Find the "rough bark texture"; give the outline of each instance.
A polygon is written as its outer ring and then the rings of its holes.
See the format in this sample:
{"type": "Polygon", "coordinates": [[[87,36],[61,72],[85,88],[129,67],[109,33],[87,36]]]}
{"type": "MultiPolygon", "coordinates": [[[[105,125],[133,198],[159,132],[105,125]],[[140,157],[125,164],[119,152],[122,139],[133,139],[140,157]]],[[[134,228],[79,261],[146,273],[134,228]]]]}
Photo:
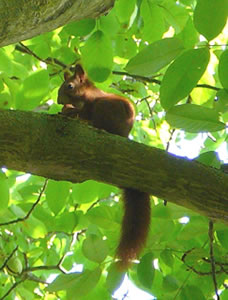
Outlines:
{"type": "Polygon", "coordinates": [[[31,173],[58,180],[67,180],[73,182],[79,182],[91,179],[123,187],[132,187],[193,210],[209,217],[221,220],[228,223],[228,175],[216,169],[205,166],[200,163],[166,153],[165,151],[134,142],[127,139],[92,128],[80,121],[67,118],[62,116],[16,111],[0,111],[0,167],[4,166],[8,168],[31,173]]]}
{"type": "Polygon", "coordinates": [[[53,30],[70,22],[88,18],[95,18],[111,9],[114,3],[114,0],[50,0],[9,0],[0,0],[0,46],[3,46],[27,39],[40,34],[53,30]]]}

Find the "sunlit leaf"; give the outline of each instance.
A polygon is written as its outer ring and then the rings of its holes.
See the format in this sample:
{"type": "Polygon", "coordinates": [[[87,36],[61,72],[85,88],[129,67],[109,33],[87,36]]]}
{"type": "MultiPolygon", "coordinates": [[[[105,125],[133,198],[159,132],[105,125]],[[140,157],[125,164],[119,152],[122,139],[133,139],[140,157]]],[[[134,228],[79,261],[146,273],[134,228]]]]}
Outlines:
{"type": "Polygon", "coordinates": [[[86,42],[84,46],[81,51],[82,51],[82,57],[83,65],[87,71],[90,78],[95,81],[101,82],[105,80],[110,75],[113,63],[113,57],[111,41],[107,35],[100,30],[94,32],[86,42]]]}
{"type": "Polygon", "coordinates": [[[137,268],[137,275],[140,282],[143,286],[149,289],[150,289],[153,283],[154,275],[154,268],[153,261],[154,257],[152,253],[148,253],[142,257],[139,264],[137,268]]]}
{"type": "Polygon", "coordinates": [[[172,251],[171,251],[167,249],[166,249],[162,251],[160,255],[160,256],[163,261],[167,266],[172,267],[174,263],[174,258],[172,254],[172,251]]]}
{"type": "Polygon", "coordinates": [[[107,289],[112,293],[119,288],[122,283],[124,279],[125,274],[124,272],[120,272],[116,263],[114,263],[109,267],[106,282],[107,289]]]}
{"type": "Polygon", "coordinates": [[[171,292],[176,291],[179,287],[179,283],[176,278],[170,275],[168,275],[164,277],[163,282],[163,287],[167,292],[171,292]]]}
{"type": "Polygon", "coordinates": [[[218,73],[219,77],[221,83],[225,89],[228,89],[228,50],[227,50],[223,52],[220,58],[218,69],[218,73]]]}
{"type": "Polygon", "coordinates": [[[189,132],[200,132],[217,131],[225,129],[225,124],[219,121],[219,114],[215,110],[205,107],[192,104],[184,104],[182,105],[174,106],[167,112],[166,117],[167,122],[173,127],[183,129],[189,132]]]}
{"type": "Polygon", "coordinates": [[[205,36],[209,41],[215,38],[222,30],[226,23],[228,15],[228,4],[227,0],[218,0],[214,1],[208,0],[198,0],[197,3],[194,13],[194,22],[195,26],[199,33],[205,36]]]}
{"type": "Polygon", "coordinates": [[[101,274],[101,270],[98,268],[92,271],[86,270],[81,273],[63,274],[59,275],[48,287],[46,291],[53,292],[64,290],[68,290],[74,293],[77,295],[83,296],[90,292],[96,285],[98,282],[101,274]]]}
{"type": "Polygon", "coordinates": [[[219,160],[217,152],[211,151],[207,151],[209,152],[205,152],[199,155],[196,159],[198,161],[206,165],[216,168],[220,169],[221,163],[220,165],[220,160],[219,160]]]}
{"type": "Polygon", "coordinates": [[[161,104],[166,110],[170,108],[190,93],[204,73],[208,64],[210,55],[209,54],[209,50],[206,48],[201,48],[197,49],[192,49],[185,52],[180,56],[170,65],[165,74],[161,84],[160,92],[161,104]]]}
{"type": "Polygon", "coordinates": [[[130,2],[127,0],[117,0],[115,4],[115,9],[117,16],[121,23],[128,23],[129,21],[129,19],[134,11],[136,3],[136,0],[131,0],[130,2]]]}
{"type": "Polygon", "coordinates": [[[140,12],[144,22],[143,32],[143,36],[146,41],[151,42],[155,41],[162,38],[162,36],[165,30],[165,20],[162,7],[159,6],[153,2],[147,0],[143,0],[141,5],[140,12]]]}
{"type": "Polygon", "coordinates": [[[0,212],[5,210],[8,206],[9,200],[9,189],[8,180],[5,174],[0,170],[0,212]]]}
{"type": "Polygon", "coordinates": [[[91,234],[87,236],[83,243],[82,250],[86,258],[87,257],[89,259],[98,263],[101,263],[106,257],[108,253],[108,249],[106,241],[97,236],[93,234],[91,234]]]}
{"type": "Polygon", "coordinates": [[[0,49],[0,75],[1,73],[5,73],[9,76],[12,76],[13,68],[12,62],[10,58],[9,58],[4,50],[5,49],[0,49]]]}
{"type": "Polygon", "coordinates": [[[82,19],[82,20],[68,24],[63,28],[65,29],[68,34],[78,36],[84,36],[89,34],[94,28],[96,23],[94,19],[82,19]]]}
{"type": "Polygon", "coordinates": [[[56,216],[62,209],[65,205],[68,197],[69,195],[69,189],[70,185],[68,182],[64,182],[49,180],[46,191],[46,195],[47,201],[49,207],[56,216]]]}
{"type": "Polygon", "coordinates": [[[183,51],[183,47],[181,41],[176,38],[167,38],[155,42],[147,46],[142,50],[134,57],[130,60],[125,68],[129,73],[137,75],[146,76],[151,76],[170,63],[174,59],[183,51]]]}
{"type": "Polygon", "coordinates": [[[199,286],[193,285],[188,285],[181,289],[180,298],[180,300],[192,300],[190,299],[199,300],[206,300],[206,299],[203,294],[200,288],[200,284],[199,286]]]}

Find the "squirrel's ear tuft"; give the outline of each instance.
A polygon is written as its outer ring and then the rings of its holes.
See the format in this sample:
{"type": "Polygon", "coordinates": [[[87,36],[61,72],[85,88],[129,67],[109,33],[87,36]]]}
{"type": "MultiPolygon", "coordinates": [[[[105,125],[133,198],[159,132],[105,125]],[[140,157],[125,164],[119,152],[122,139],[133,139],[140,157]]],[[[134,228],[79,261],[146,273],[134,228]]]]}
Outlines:
{"type": "Polygon", "coordinates": [[[70,74],[69,72],[64,72],[64,77],[65,81],[69,79],[71,75],[70,74]]]}
{"type": "Polygon", "coordinates": [[[80,64],[77,64],[75,67],[75,71],[74,75],[75,79],[77,77],[79,77],[80,81],[80,82],[84,82],[86,79],[86,74],[84,70],[80,64]]]}

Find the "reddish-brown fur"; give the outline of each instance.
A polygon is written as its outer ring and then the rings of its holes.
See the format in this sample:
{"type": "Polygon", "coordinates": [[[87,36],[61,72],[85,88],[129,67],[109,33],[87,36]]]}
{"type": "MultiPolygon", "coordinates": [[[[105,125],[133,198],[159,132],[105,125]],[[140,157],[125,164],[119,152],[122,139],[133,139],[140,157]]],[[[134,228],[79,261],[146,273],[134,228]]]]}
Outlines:
{"type": "MultiPolygon", "coordinates": [[[[82,67],[78,64],[75,68],[75,73],[71,77],[68,73],[64,73],[65,81],[60,88],[58,94],[58,103],[64,105],[62,113],[72,117],[76,117],[88,121],[88,123],[97,128],[106,130],[107,132],[125,137],[127,137],[133,125],[135,114],[134,108],[130,101],[125,98],[118,95],[107,93],[95,87],[92,82],[88,79],[82,67]]],[[[145,243],[149,228],[150,218],[150,203],[149,194],[131,188],[127,188],[123,190],[123,197],[125,209],[122,225],[122,232],[120,242],[117,251],[117,255],[120,259],[120,265],[121,269],[126,269],[134,258],[135,259],[142,249],[145,243]]]]}

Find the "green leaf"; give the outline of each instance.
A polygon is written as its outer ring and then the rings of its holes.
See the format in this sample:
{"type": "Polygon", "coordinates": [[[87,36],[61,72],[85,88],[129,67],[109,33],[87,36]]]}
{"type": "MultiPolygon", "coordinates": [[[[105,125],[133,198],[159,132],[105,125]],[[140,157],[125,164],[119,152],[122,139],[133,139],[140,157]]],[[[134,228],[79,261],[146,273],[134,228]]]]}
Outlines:
{"type": "Polygon", "coordinates": [[[52,212],[56,215],[63,209],[66,203],[69,193],[70,184],[68,182],[49,180],[48,183],[46,190],[46,197],[48,205],[52,212]]]}
{"type": "Polygon", "coordinates": [[[219,112],[226,113],[228,110],[228,91],[224,89],[222,89],[218,91],[216,95],[217,100],[214,103],[214,108],[217,109],[215,110],[219,112]]]}
{"type": "Polygon", "coordinates": [[[102,207],[94,207],[93,209],[89,210],[87,214],[86,215],[91,223],[95,224],[105,229],[119,230],[119,228],[118,224],[114,222],[114,216],[112,207],[104,206],[102,207]]]}
{"type": "Polygon", "coordinates": [[[179,284],[176,278],[170,275],[168,275],[164,277],[163,282],[163,289],[167,292],[172,292],[176,291],[179,287],[179,284]]]}
{"type": "Polygon", "coordinates": [[[162,6],[164,11],[165,21],[172,26],[177,34],[183,29],[189,17],[188,13],[185,7],[184,7],[177,2],[175,1],[169,1],[164,0],[164,4],[162,6]]]}
{"type": "Polygon", "coordinates": [[[189,132],[197,133],[198,132],[212,132],[221,130],[225,129],[225,124],[219,121],[219,114],[215,110],[205,107],[192,104],[184,104],[182,105],[174,106],[167,112],[166,117],[167,122],[173,127],[183,129],[189,132]]]}
{"type": "Polygon", "coordinates": [[[4,172],[0,170],[0,212],[5,210],[6,209],[7,209],[9,201],[9,189],[8,180],[4,172]]]}
{"type": "Polygon", "coordinates": [[[23,84],[23,87],[24,95],[27,99],[36,98],[38,97],[41,98],[47,95],[49,87],[49,76],[47,70],[40,70],[33,73],[28,77],[25,80],[23,84]]]}
{"type": "Polygon", "coordinates": [[[218,72],[219,78],[222,85],[225,89],[228,89],[228,50],[227,50],[222,53],[222,54],[219,61],[218,72]]]}
{"type": "Polygon", "coordinates": [[[85,36],[89,34],[95,27],[96,23],[95,19],[82,19],[82,20],[75,22],[69,24],[64,27],[64,29],[68,34],[76,36],[85,36]]]}
{"type": "Polygon", "coordinates": [[[134,11],[136,3],[136,0],[130,0],[132,1],[126,0],[117,0],[119,1],[115,1],[115,10],[118,18],[121,23],[129,23],[130,18],[134,11]]]}
{"type": "Polygon", "coordinates": [[[177,35],[177,39],[178,38],[183,42],[184,48],[188,49],[192,49],[197,44],[199,39],[199,35],[194,26],[193,22],[191,18],[189,18],[185,26],[181,32],[177,35]]]}
{"type": "Polygon", "coordinates": [[[120,272],[116,263],[112,263],[108,270],[108,274],[106,280],[106,284],[108,291],[112,294],[120,287],[123,281],[125,276],[125,272],[120,272]]]}
{"type": "Polygon", "coordinates": [[[7,269],[11,272],[17,274],[21,274],[22,270],[23,270],[23,266],[21,261],[18,257],[14,255],[15,256],[11,257],[7,264],[7,269]]]}
{"type": "Polygon", "coordinates": [[[30,236],[35,239],[42,238],[44,238],[47,233],[47,231],[44,223],[40,222],[39,220],[32,216],[31,216],[23,222],[22,228],[23,232],[29,236],[30,236]]]}
{"type": "Polygon", "coordinates": [[[118,33],[120,29],[120,25],[117,18],[114,10],[111,10],[111,11],[108,15],[99,17],[100,25],[101,30],[109,36],[115,37],[115,39],[118,35],[116,34],[118,33]]]}
{"type": "Polygon", "coordinates": [[[208,0],[198,0],[195,8],[194,15],[193,17],[195,26],[199,33],[206,37],[207,40],[209,41],[213,39],[221,32],[225,25],[227,20],[228,12],[228,4],[227,0],[218,0],[214,1],[208,0]]]}
{"type": "Polygon", "coordinates": [[[206,300],[206,299],[203,294],[201,290],[198,286],[194,285],[188,285],[181,289],[180,298],[180,300],[193,300],[191,299],[198,300],[206,300]]]}
{"type": "Polygon", "coordinates": [[[13,74],[12,70],[13,72],[12,60],[9,58],[4,50],[5,49],[0,49],[0,75],[1,73],[5,73],[9,76],[12,76],[13,74]]]}
{"type": "Polygon", "coordinates": [[[165,74],[161,84],[160,91],[160,97],[162,106],[167,110],[189,94],[196,85],[199,80],[202,76],[205,71],[209,61],[210,56],[208,48],[201,48],[199,49],[192,49],[185,52],[172,63],[168,68],[165,74]]]}
{"type": "Polygon", "coordinates": [[[93,234],[91,234],[87,236],[87,237],[84,241],[82,247],[83,255],[84,253],[85,257],[92,261],[99,263],[103,262],[106,257],[108,254],[108,249],[106,241],[99,237],[93,234]]]}
{"type": "Polygon", "coordinates": [[[88,203],[98,200],[99,183],[96,183],[98,182],[91,180],[89,180],[79,184],[75,184],[72,191],[72,196],[76,203],[81,203],[79,204],[88,203]]]}
{"type": "Polygon", "coordinates": [[[62,231],[70,233],[72,233],[72,232],[77,224],[78,223],[77,216],[75,213],[76,212],[65,212],[58,216],[56,218],[56,230],[58,231],[62,231]]]}
{"type": "Polygon", "coordinates": [[[28,75],[28,71],[24,65],[20,63],[13,61],[12,64],[13,72],[14,76],[19,77],[17,78],[25,79],[28,75]]]}
{"type": "Polygon", "coordinates": [[[154,258],[152,253],[147,253],[142,257],[138,266],[137,267],[137,275],[140,282],[143,286],[149,289],[151,288],[154,278],[154,274],[155,270],[153,264],[153,260],[154,258]]]}
{"type": "Polygon", "coordinates": [[[140,9],[140,14],[142,17],[144,22],[143,33],[143,37],[146,41],[151,42],[161,39],[163,34],[165,31],[165,22],[163,13],[163,9],[156,4],[152,3],[152,2],[147,0],[143,0],[140,9]]]}
{"type": "Polygon", "coordinates": [[[122,36],[117,36],[115,40],[115,54],[120,57],[129,58],[130,58],[136,54],[137,52],[137,46],[135,41],[131,38],[126,38],[122,36]]]}
{"type": "MultiPolygon", "coordinates": [[[[226,289],[227,290],[223,290],[220,296],[220,300],[227,300],[228,298],[228,290],[226,289]]],[[[204,299],[203,298],[203,300],[204,300],[204,299]]]]}
{"type": "Polygon", "coordinates": [[[52,55],[49,43],[45,41],[42,41],[42,42],[36,45],[33,50],[35,54],[39,56],[40,58],[45,59],[51,56],[52,55]]]}
{"type": "Polygon", "coordinates": [[[137,75],[146,76],[151,76],[170,63],[174,59],[183,51],[183,47],[181,41],[176,38],[166,38],[155,42],[147,46],[142,50],[134,57],[129,61],[125,68],[127,72],[137,75]]]}
{"type": "Polygon", "coordinates": [[[0,91],[1,93],[4,89],[4,85],[2,81],[0,81],[0,91]]]}
{"type": "Polygon", "coordinates": [[[172,254],[172,251],[168,250],[166,250],[166,249],[162,251],[160,255],[160,256],[163,261],[168,267],[172,268],[174,263],[174,258],[172,254]]]}
{"type": "Polygon", "coordinates": [[[219,241],[225,249],[228,249],[228,229],[224,229],[226,230],[217,230],[216,233],[219,241]]]}
{"type": "Polygon", "coordinates": [[[97,284],[100,278],[101,272],[100,268],[96,268],[96,269],[92,271],[88,270],[83,271],[82,273],[62,274],[57,277],[48,287],[46,290],[50,292],[55,292],[63,290],[68,290],[71,292],[69,293],[74,293],[74,297],[76,294],[79,298],[84,296],[92,290],[97,284]]]}
{"type": "Polygon", "coordinates": [[[112,67],[113,63],[113,53],[111,41],[107,35],[100,30],[94,32],[86,42],[83,48],[81,49],[83,66],[84,66],[89,76],[93,81],[102,82],[107,79],[111,72],[112,67]]]}
{"type": "Polygon", "coordinates": [[[220,169],[220,165],[221,165],[219,160],[217,152],[213,151],[209,151],[204,153],[203,153],[199,155],[196,159],[198,161],[206,165],[216,168],[220,169]]]}

